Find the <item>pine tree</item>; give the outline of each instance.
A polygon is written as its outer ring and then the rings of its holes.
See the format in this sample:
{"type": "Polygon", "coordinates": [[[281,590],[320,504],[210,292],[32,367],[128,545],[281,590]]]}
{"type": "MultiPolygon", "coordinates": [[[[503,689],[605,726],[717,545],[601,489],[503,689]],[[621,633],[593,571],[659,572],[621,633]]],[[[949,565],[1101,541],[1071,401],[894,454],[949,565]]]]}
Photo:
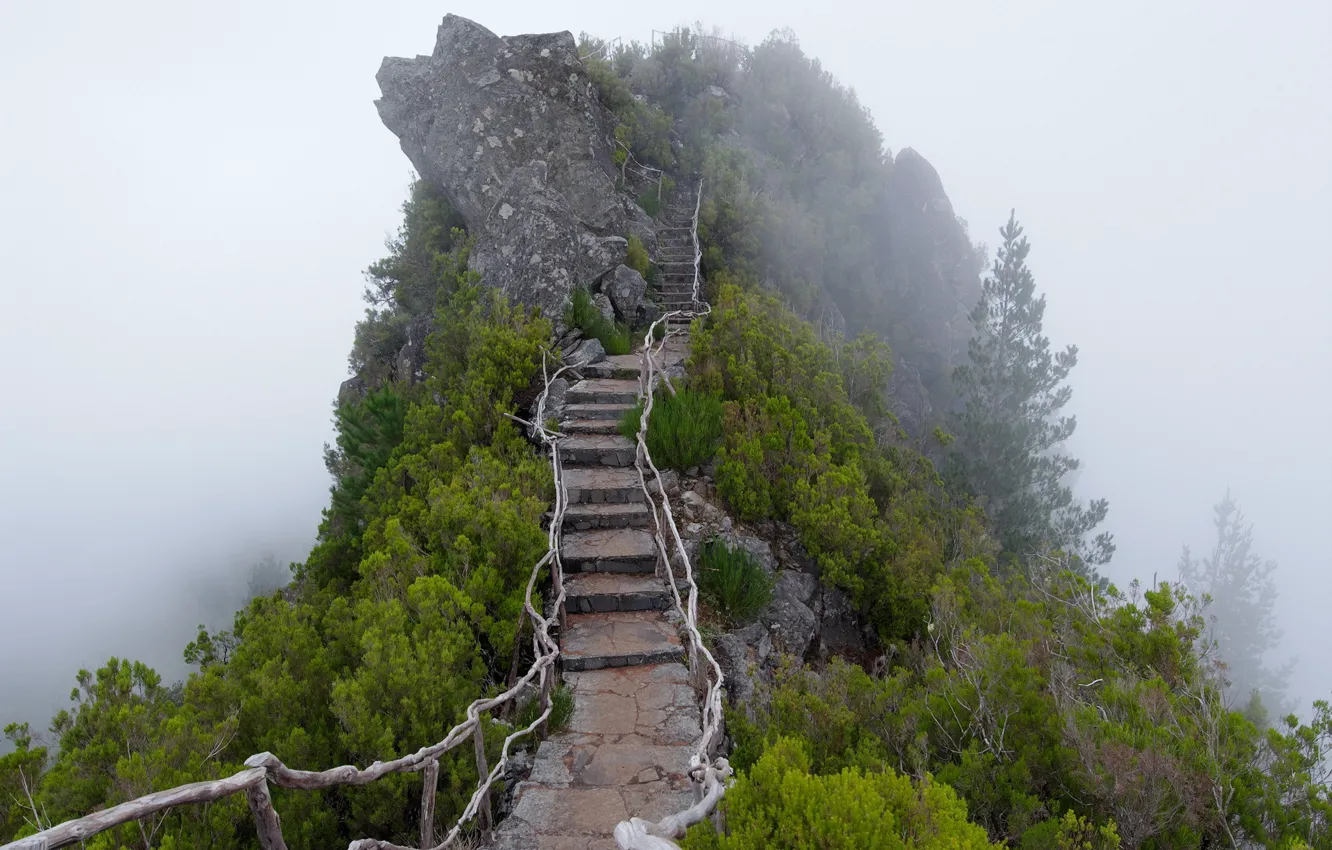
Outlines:
{"type": "Polygon", "coordinates": [[[1228,491],[1223,500],[1214,506],[1216,538],[1212,552],[1203,559],[1194,559],[1186,545],[1179,567],[1181,581],[1194,593],[1210,597],[1208,612],[1212,624],[1211,637],[1216,641],[1218,654],[1225,665],[1229,695],[1239,704],[1249,703],[1249,711],[1254,712],[1253,697],[1257,696],[1263,708],[1279,715],[1288,709],[1286,693],[1291,666],[1275,668],[1265,662],[1265,655],[1279,645],[1282,634],[1276,623],[1275,604],[1277,593],[1273,577],[1276,561],[1265,560],[1252,552],[1252,525],[1244,525],[1244,515],[1228,491]]]}
{"type": "Polygon", "coordinates": [[[965,407],[953,424],[957,439],[950,463],[954,484],[972,495],[985,498],[989,515],[1006,550],[1020,558],[1056,549],[1074,557],[1075,563],[1100,564],[1107,562],[1115,549],[1110,535],[1102,532],[1088,545],[1084,537],[1105,518],[1109,505],[1103,498],[1084,506],[1075,503],[1071,489],[1063,483],[1065,476],[1079,467],[1079,462],[1058,450],[1076,429],[1075,417],[1059,415],[1073,392],[1064,382],[1077,361],[1076,345],[1052,353],[1048,337],[1041,335],[1045,298],[1036,296],[1034,279],[1025,262],[1031,247],[1013,213],[1001,232],[1002,242],[990,276],[983,282],[982,297],[970,315],[976,333],[969,346],[969,363],[955,369],[954,381],[965,407]]]}

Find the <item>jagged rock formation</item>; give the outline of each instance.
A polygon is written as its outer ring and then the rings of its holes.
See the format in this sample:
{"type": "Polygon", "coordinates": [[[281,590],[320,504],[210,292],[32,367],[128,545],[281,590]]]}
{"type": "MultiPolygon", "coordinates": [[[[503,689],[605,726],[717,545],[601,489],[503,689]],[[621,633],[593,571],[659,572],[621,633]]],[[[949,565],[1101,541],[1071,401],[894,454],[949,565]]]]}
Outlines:
{"type": "Polygon", "coordinates": [[[516,301],[543,307],[549,315],[557,315],[572,285],[591,282],[616,268],[625,255],[624,234],[635,231],[652,245],[651,219],[616,189],[609,131],[613,125],[585,77],[573,36],[568,32],[500,37],[475,22],[450,14],[441,23],[432,55],[413,58],[386,58],[376,76],[383,96],[375,102],[384,124],[400,139],[401,147],[422,177],[440,187],[476,239],[471,266],[516,301]]]}
{"type": "Polygon", "coordinates": [[[884,203],[887,284],[891,308],[885,317],[889,327],[878,329],[891,340],[899,361],[893,377],[894,409],[910,431],[917,432],[934,418],[933,404],[941,401],[953,367],[965,361],[971,330],[968,314],[980,297],[980,260],[962,223],[958,220],[937,172],[924,157],[907,147],[896,154],[887,185],[884,203]]]}

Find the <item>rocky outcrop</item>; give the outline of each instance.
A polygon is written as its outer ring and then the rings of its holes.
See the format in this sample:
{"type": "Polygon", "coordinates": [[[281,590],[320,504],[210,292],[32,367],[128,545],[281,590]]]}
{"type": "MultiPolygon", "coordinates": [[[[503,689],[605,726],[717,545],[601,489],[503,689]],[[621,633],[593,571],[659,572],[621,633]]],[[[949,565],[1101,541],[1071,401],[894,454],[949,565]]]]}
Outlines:
{"type": "Polygon", "coordinates": [[[375,102],[384,124],[400,139],[401,147],[421,175],[441,189],[476,238],[471,264],[487,283],[500,287],[511,297],[557,315],[572,285],[592,282],[616,267],[625,255],[624,233],[643,230],[647,216],[615,188],[609,129],[613,126],[583,71],[573,36],[568,32],[500,37],[471,20],[448,14],[439,27],[433,54],[411,58],[386,58],[376,76],[383,96],[375,102]]]}
{"type": "MultiPolygon", "coordinates": [[[[910,366],[893,389],[898,398],[914,394],[907,380],[927,388],[936,403],[942,401],[952,367],[965,361],[971,330],[968,315],[980,296],[980,262],[964,225],[957,217],[936,170],[922,155],[907,147],[896,154],[887,187],[883,209],[887,227],[887,292],[895,353],[910,366]]],[[[923,417],[931,416],[928,399],[909,399],[923,417]]]]}
{"type": "Polygon", "coordinates": [[[619,265],[602,284],[602,290],[608,297],[616,313],[625,321],[633,321],[647,288],[647,283],[639,272],[625,265],[619,265]]]}

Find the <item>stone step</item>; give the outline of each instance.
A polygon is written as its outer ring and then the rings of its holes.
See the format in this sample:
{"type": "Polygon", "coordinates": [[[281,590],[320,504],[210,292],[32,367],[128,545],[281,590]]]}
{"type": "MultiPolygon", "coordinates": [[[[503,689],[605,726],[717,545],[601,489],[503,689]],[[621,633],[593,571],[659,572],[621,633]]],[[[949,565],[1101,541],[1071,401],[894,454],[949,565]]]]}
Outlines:
{"type": "Polygon", "coordinates": [[[560,432],[567,434],[619,434],[618,420],[606,419],[574,419],[560,422],[560,432]]]}
{"type": "Polygon", "coordinates": [[[577,382],[569,388],[566,398],[572,404],[632,404],[637,401],[639,394],[639,383],[633,380],[592,378],[577,382]]]}
{"type": "Polygon", "coordinates": [[[641,356],[636,354],[607,356],[603,361],[581,368],[583,376],[594,378],[635,379],[641,374],[642,364],[641,356]]]}
{"type": "Polygon", "coordinates": [[[563,678],[573,693],[574,708],[568,731],[539,743],[530,777],[517,785],[512,813],[499,825],[490,850],[616,850],[616,841],[610,837],[617,823],[635,815],[651,822],[685,810],[695,802],[687,774],[695,744],[702,730],[699,701],[686,668],[680,662],[576,672],[566,669],[563,678]]]}
{"type": "Polygon", "coordinates": [[[599,504],[604,503],[619,504],[644,501],[644,496],[637,471],[633,468],[605,467],[569,467],[564,470],[564,481],[569,504],[599,504]]]}
{"type": "Polygon", "coordinates": [[[580,434],[567,437],[560,443],[563,459],[570,464],[591,464],[614,467],[625,467],[634,465],[636,450],[636,442],[617,434],[598,435],[594,434],[580,434]]]}
{"type": "Polygon", "coordinates": [[[668,587],[656,576],[603,573],[580,573],[566,576],[564,582],[566,593],[566,609],[568,613],[601,613],[615,611],[658,611],[667,609],[673,604],[668,587]]]}
{"type": "Polygon", "coordinates": [[[681,661],[683,657],[682,643],[676,629],[657,611],[635,611],[582,614],[570,614],[561,635],[561,652],[565,671],[580,671],[681,661]]]}
{"type": "Polygon", "coordinates": [[[643,528],[650,527],[652,523],[652,514],[645,501],[619,504],[591,504],[585,503],[568,505],[565,510],[563,525],[566,530],[584,531],[601,528],[626,528],[630,527],[643,528]]]}
{"type": "Polygon", "coordinates": [[[579,572],[627,573],[654,573],[657,565],[658,552],[652,533],[640,528],[599,528],[586,531],[567,531],[562,537],[561,557],[566,573],[579,572]]]}
{"type": "Polygon", "coordinates": [[[588,404],[567,404],[563,410],[567,419],[604,419],[618,422],[623,415],[624,411],[632,408],[634,403],[623,403],[607,404],[592,403],[588,404]]]}

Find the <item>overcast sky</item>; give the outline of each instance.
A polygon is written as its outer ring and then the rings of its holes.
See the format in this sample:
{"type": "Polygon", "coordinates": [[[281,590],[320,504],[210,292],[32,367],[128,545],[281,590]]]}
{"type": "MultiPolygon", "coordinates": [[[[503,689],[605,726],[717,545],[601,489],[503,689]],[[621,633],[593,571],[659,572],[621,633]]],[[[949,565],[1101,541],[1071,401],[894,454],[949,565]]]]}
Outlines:
{"type": "Polygon", "coordinates": [[[1325,651],[1332,559],[1320,538],[1331,513],[1329,234],[1332,230],[1332,5],[1324,0],[1254,2],[678,2],[486,3],[124,0],[0,1],[0,362],[6,366],[0,448],[0,724],[18,713],[39,723],[64,700],[76,669],[129,653],[179,676],[181,648],[200,620],[224,618],[252,560],[304,557],[328,494],[320,453],[360,305],[361,275],[395,227],[411,168],[372,107],[381,57],[431,52],[437,21],[448,11],[471,17],[501,35],[566,29],[647,41],[651,31],[700,20],[752,43],[785,26],[870,108],[891,151],[910,146],[932,161],[975,240],[988,242],[1014,206],[1034,245],[1030,262],[1049,301],[1046,328],[1057,344],[1078,343],[1082,360],[1072,376],[1083,496],[1107,496],[1119,548],[1111,576],[1174,577],[1181,543],[1207,544],[1211,507],[1230,486],[1255,524],[1257,550],[1280,562],[1281,607],[1303,701],[1332,693],[1332,656],[1325,651]]]}

